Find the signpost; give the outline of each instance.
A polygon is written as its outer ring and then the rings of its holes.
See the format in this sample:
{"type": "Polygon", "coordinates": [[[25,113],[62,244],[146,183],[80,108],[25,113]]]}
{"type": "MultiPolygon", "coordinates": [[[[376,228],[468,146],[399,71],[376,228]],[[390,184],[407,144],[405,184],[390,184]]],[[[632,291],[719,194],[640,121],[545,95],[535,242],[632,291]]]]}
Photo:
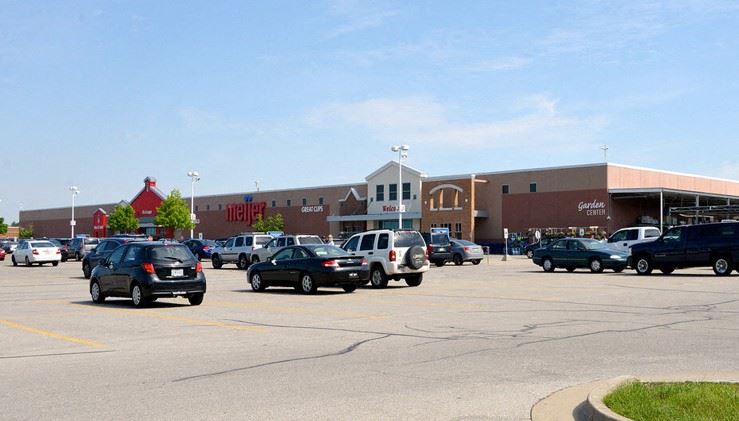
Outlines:
{"type": "Polygon", "coordinates": [[[503,261],[507,261],[508,251],[508,243],[509,233],[508,228],[504,228],[504,236],[505,244],[503,261]]]}

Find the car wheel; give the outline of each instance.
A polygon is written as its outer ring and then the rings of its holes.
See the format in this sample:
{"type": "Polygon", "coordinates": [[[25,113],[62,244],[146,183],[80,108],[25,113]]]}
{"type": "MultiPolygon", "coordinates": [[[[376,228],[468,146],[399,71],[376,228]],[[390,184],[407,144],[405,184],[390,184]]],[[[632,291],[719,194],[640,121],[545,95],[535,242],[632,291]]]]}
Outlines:
{"type": "Polygon", "coordinates": [[[15,261],[15,256],[12,256],[11,259],[13,266],[17,266],[18,264],[16,260],[15,261]]]}
{"type": "Polygon", "coordinates": [[[730,275],[733,269],[733,265],[729,258],[722,256],[714,257],[712,265],[714,273],[719,276],[726,276],[730,275]]]}
{"type": "Polygon", "coordinates": [[[251,260],[252,260],[252,264],[255,264],[260,262],[260,260],[258,256],[254,255],[251,260]]]}
{"type": "Polygon", "coordinates": [[[349,285],[345,285],[342,287],[343,289],[346,293],[350,293],[354,292],[357,288],[357,285],[355,284],[351,284],[349,285]]]}
{"type": "Polygon", "coordinates": [[[457,254],[455,254],[453,258],[453,260],[454,264],[458,266],[463,264],[463,260],[461,255],[457,254]]]}
{"type": "Polygon", "coordinates": [[[187,297],[190,304],[194,306],[200,305],[203,301],[204,295],[204,293],[194,293],[196,294],[191,294],[187,297]]]}
{"type": "Polygon", "coordinates": [[[25,260],[25,265],[27,266],[31,266],[31,264],[29,259],[26,255],[25,260]]]}
{"type": "Polygon", "coordinates": [[[532,259],[533,257],[533,250],[528,250],[526,253],[527,258],[532,259]]]}
{"type": "Polygon", "coordinates": [[[308,273],[304,273],[301,277],[300,284],[300,291],[304,294],[315,294],[317,290],[317,287],[312,276],[308,273]]]}
{"type": "Polygon", "coordinates": [[[57,261],[52,262],[52,265],[55,266],[55,267],[59,265],[59,262],[57,261]]]}
{"type": "Polygon", "coordinates": [[[375,266],[377,267],[373,268],[370,276],[370,281],[373,288],[383,288],[387,287],[388,279],[383,270],[380,266],[375,266]]]}
{"type": "Polygon", "coordinates": [[[146,307],[147,301],[143,295],[143,292],[139,284],[134,284],[131,290],[131,297],[134,307],[139,308],[146,307]]]}
{"type": "Polygon", "coordinates": [[[444,260],[435,260],[434,263],[437,267],[443,267],[445,265],[446,261],[444,260]]]}
{"type": "Polygon", "coordinates": [[[555,269],[553,262],[550,258],[545,258],[542,263],[543,270],[546,272],[553,272],[555,269]]]}
{"type": "Polygon", "coordinates": [[[264,291],[266,288],[266,286],[259,272],[255,272],[251,275],[250,282],[253,291],[258,292],[264,291]]]}
{"type": "Polygon", "coordinates": [[[566,270],[571,273],[574,272],[576,268],[574,267],[567,267],[566,270]]]}
{"type": "Polygon", "coordinates": [[[674,267],[664,267],[660,268],[660,270],[663,274],[668,275],[673,273],[675,269],[674,267]]]}
{"type": "Polygon", "coordinates": [[[603,272],[603,268],[601,260],[599,258],[595,258],[590,261],[590,269],[592,273],[599,273],[603,272]]]}
{"type": "Polygon", "coordinates": [[[473,265],[479,265],[481,263],[481,259],[475,259],[477,260],[472,260],[473,265]]]}
{"type": "Polygon", "coordinates": [[[213,268],[218,269],[219,269],[222,267],[223,263],[221,258],[218,254],[214,254],[212,257],[212,264],[213,268]]]}
{"type": "Polygon", "coordinates": [[[247,269],[249,265],[249,261],[246,255],[240,255],[238,259],[237,265],[239,269],[245,270],[247,269]]]}
{"type": "Polygon", "coordinates": [[[64,256],[62,259],[61,257],[61,262],[66,262],[67,260],[66,256],[65,258],[64,256]]]}
{"type": "Polygon", "coordinates": [[[91,282],[90,290],[91,298],[94,303],[99,304],[104,302],[105,301],[105,297],[102,292],[99,283],[95,280],[91,282]]]}
{"type": "Polygon", "coordinates": [[[75,257],[77,261],[81,261],[82,259],[82,257],[79,252],[76,252],[75,255],[75,257]]]}
{"type": "Polygon", "coordinates": [[[647,257],[638,257],[636,262],[635,269],[638,275],[650,275],[653,269],[650,259],[647,257]]]}
{"type": "Polygon", "coordinates": [[[91,275],[91,269],[89,263],[90,262],[84,262],[82,268],[84,277],[87,279],[90,279],[91,275]]]}
{"type": "Polygon", "coordinates": [[[405,280],[406,284],[410,287],[416,287],[420,285],[422,283],[423,279],[423,274],[416,274],[418,275],[410,276],[406,277],[405,280]]]}

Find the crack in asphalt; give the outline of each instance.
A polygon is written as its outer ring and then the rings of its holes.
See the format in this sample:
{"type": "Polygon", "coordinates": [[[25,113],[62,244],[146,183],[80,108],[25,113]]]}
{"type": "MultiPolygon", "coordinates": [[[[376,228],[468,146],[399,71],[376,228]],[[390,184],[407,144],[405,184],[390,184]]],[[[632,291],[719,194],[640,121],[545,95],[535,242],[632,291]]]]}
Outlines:
{"type": "Polygon", "coordinates": [[[93,354],[108,353],[117,351],[113,350],[100,350],[98,351],[71,352],[63,353],[59,353],[37,354],[21,355],[7,356],[0,356],[0,359],[15,359],[30,358],[41,357],[64,356],[76,355],[93,354]]]}
{"type": "Polygon", "coordinates": [[[213,377],[228,374],[254,369],[274,365],[284,364],[292,362],[319,359],[338,356],[350,353],[352,352],[362,345],[373,341],[385,339],[392,335],[384,335],[382,336],[365,339],[354,343],[347,347],[341,350],[336,352],[312,356],[292,358],[288,359],[273,361],[254,365],[215,372],[193,376],[185,377],[173,380],[172,383],[176,383],[213,377]]]}

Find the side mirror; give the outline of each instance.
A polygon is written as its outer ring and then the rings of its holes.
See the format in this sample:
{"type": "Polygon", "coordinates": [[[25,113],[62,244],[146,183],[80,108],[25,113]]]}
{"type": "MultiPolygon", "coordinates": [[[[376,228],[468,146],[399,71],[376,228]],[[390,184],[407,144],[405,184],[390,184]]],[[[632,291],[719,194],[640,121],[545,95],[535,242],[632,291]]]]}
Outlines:
{"type": "Polygon", "coordinates": [[[96,246],[92,248],[91,251],[91,252],[95,253],[97,249],[97,246],[96,246]]]}
{"type": "Polygon", "coordinates": [[[277,265],[277,261],[272,259],[269,261],[273,264],[271,265],[275,265],[276,266],[277,265]]]}

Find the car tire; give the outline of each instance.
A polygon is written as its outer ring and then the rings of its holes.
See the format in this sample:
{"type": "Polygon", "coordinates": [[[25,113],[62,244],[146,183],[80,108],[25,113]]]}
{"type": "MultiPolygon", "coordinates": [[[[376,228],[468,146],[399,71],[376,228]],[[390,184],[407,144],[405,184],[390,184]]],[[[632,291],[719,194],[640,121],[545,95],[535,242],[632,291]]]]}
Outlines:
{"type": "Polygon", "coordinates": [[[15,261],[15,256],[11,256],[11,259],[13,266],[18,266],[18,264],[16,260],[15,261]]]}
{"type": "Polygon", "coordinates": [[[644,256],[639,256],[641,257],[637,257],[634,267],[638,275],[650,275],[653,270],[652,262],[649,258],[644,256]]]}
{"type": "Polygon", "coordinates": [[[554,272],[555,268],[555,267],[551,258],[544,258],[542,262],[542,267],[545,272],[554,272]]]}
{"type": "Polygon", "coordinates": [[[370,280],[372,287],[377,289],[386,288],[388,284],[388,279],[381,266],[377,265],[372,270],[370,276],[370,280]]]}
{"type": "Polygon", "coordinates": [[[245,254],[243,254],[239,256],[237,263],[237,267],[240,269],[245,270],[248,268],[249,264],[249,260],[245,254]]]}
{"type": "Polygon", "coordinates": [[[204,295],[204,293],[197,293],[193,294],[189,294],[187,298],[191,306],[196,306],[200,305],[203,301],[204,295]]]}
{"type": "Polygon", "coordinates": [[[257,292],[261,292],[265,290],[267,286],[266,285],[264,281],[259,272],[255,271],[255,272],[251,274],[250,283],[251,286],[253,291],[257,292]]]}
{"type": "Polygon", "coordinates": [[[426,259],[426,252],[424,248],[419,246],[413,246],[407,251],[405,256],[406,264],[413,269],[417,270],[424,266],[426,259]]]}
{"type": "Polygon", "coordinates": [[[139,284],[135,282],[131,289],[131,297],[134,307],[139,308],[143,308],[148,304],[148,300],[143,296],[143,292],[139,284]]]}
{"type": "Polygon", "coordinates": [[[603,266],[602,261],[598,258],[592,258],[589,264],[590,269],[592,273],[602,273],[604,269],[603,266]]]}
{"type": "Polygon", "coordinates": [[[675,268],[673,267],[663,267],[659,269],[663,274],[668,275],[672,274],[674,272],[675,268]]]}
{"type": "Polygon", "coordinates": [[[576,268],[574,267],[567,267],[566,270],[571,273],[574,272],[576,268]]]}
{"type": "Polygon", "coordinates": [[[418,275],[409,276],[405,278],[405,280],[406,284],[410,287],[417,287],[422,283],[423,279],[423,274],[416,274],[418,275]]]}
{"type": "Polygon", "coordinates": [[[55,267],[59,265],[59,262],[58,261],[54,261],[53,263],[52,261],[52,265],[55,267]]]}
{"type": "Polygon", "coordinates": [[[252,255],[251,262],[253,264],[255,264],[260,262],[259,256],[254,255],[253,257],[252,255]]]}
{"type": "Polygon", "coordinates": [[[528,250],[526,253],[527,258],[532,259],[533,257],[533,250],[528,250]]]}
{"type": "Polygon", "coordinates": [[[435,260],[434,263],[437,267],[443,267],[445,265],[446,261],[444,260],[435,260]]]}
{"type": "Polygon", "coordinates": [[[91,269],[89,263],[90,262],[83,262],[82,268],[85,279],[90,279],[91,277],[91,269]]]}
{"type": "Polygon", "coordinates": [[[315,281],[311,274],[307,273],[303,273],[300,278],[300,292],[304,294],[309,295],[315,294],[317,290],[317,285],[316,287],[315,281]]]}
{"type": "Polygon", "coordinates": [[[25,260],[25,265],[27,266],[31,266],[31,264],[29,259],[26,255],[25,260]]]}
{"type": "Polygon", "coordinates": [[[473,265],[479,265],[481,263],[481,259],[476,259],[471,261],[473,265]]]}
{"type": "Polygon", "coordinates": [[[218,254],[214,254],[211,259],[212,267],[215,269],[221,269],[223,265],[223,262],[221,258],[218,254]]]}
{"type": "Polygon", "coordinates": [[[90,292],[93,303],[100,304],[104,302],[106,297],[103,293],[97,280],[92,280],[90,287],[90,292]]]}
{"type": "Polygon", "coordinates": [[[61,258],[61,262],[63,262],[63,263],[67,261],[68,260],[65,256],[65,258],[61,258]]]}
{"type": "Polygon", "coordinates": [[[76,261],[81,261],[82,259],[82,257],[79,252],[76,252],[75,255],[76,261]]]}
{"type": "Polygon", "coordinates": [[[455,265],[459,266],[463,264],[464,262],[462,256],[458,254],[455,254],[453,257],[453,261],[455,265]]]}
{"type": "Polygon", "coordinates": [[[346,293],[350,293],[354,292],[357,288],[357,285],[355,284],[351,284],[349,285],[345,285],[342,287],[343,289],[346,293]]]}
{"type": "Polygon", "coordinates": [[[723,256],[717,256],[712,259],[712,266],[714,273],[718,276],[729,276],[733,270],[733,265],[730,258],[723,256]]]}

